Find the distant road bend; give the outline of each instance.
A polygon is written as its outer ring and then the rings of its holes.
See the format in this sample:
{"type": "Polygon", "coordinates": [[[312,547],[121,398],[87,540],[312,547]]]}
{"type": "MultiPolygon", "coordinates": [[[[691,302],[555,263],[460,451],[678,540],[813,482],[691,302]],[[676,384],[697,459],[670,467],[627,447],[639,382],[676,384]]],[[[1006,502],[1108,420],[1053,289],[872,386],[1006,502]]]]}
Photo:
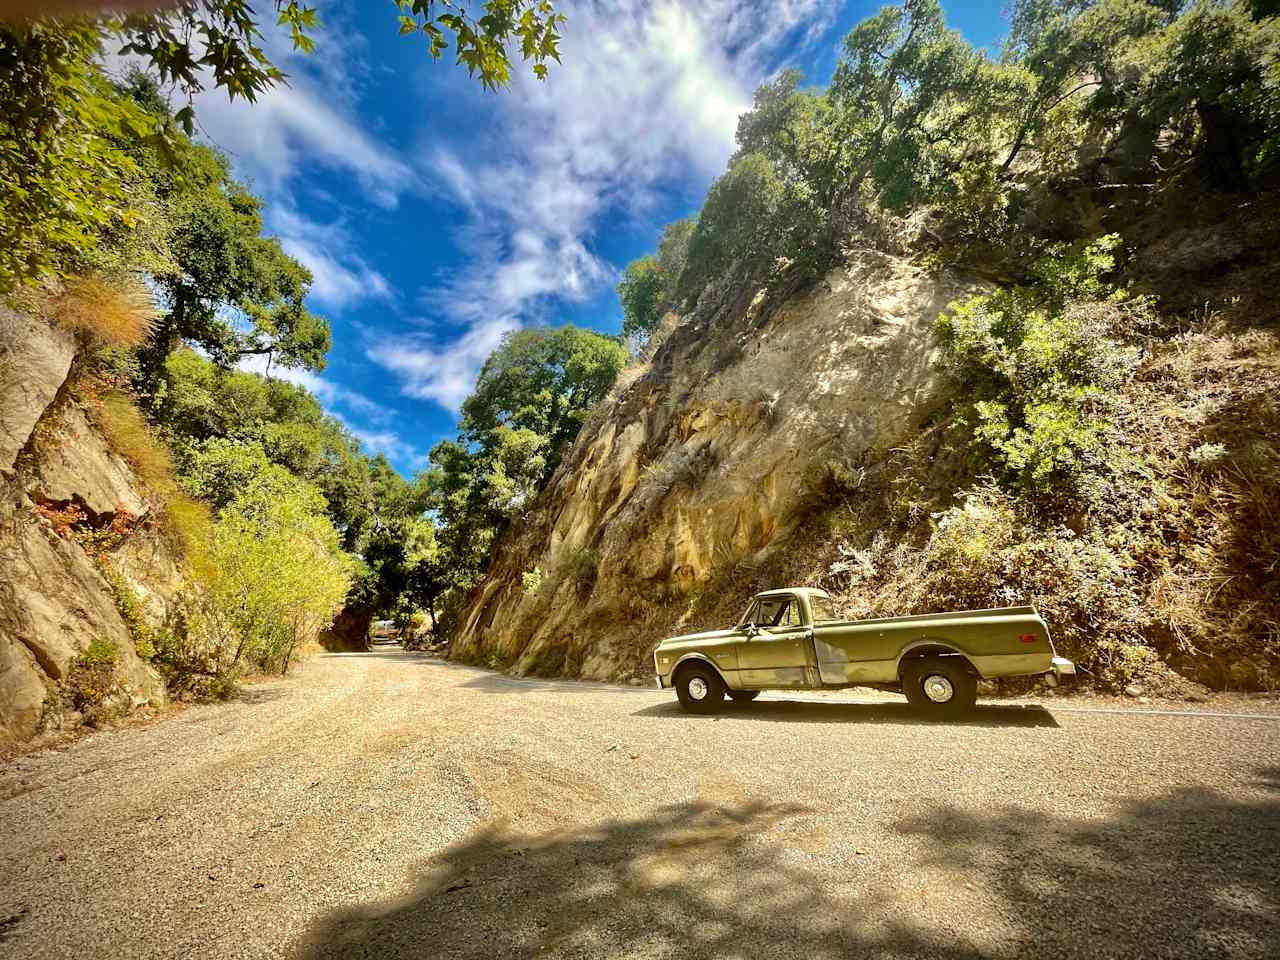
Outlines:
{"type": "Polygon", "coordinates": [[[770,697],[712,718],[684,716],[668,691],[512,679],[382,647],[370,653],[319,657],[294,679],[247,688],[239,703],[194,708],[149,726],[99,733],[70,747],[0,764],[0,957],[844,958],[1188,957],[1280,957],[1280,714],[1253,717],[1100,712],[1072,707],[984,706],[962,725],[919,723],[902,704],[770,697]]]}

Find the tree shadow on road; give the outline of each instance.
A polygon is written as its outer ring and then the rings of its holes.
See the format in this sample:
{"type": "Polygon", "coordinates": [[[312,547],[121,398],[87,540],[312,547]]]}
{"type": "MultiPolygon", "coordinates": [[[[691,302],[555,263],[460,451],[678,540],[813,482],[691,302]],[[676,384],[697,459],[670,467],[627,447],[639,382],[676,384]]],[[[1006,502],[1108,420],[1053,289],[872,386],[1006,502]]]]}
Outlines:
{"type": "Polygon", "coordinates": [[[1059,727],[1057,721],[1049,711],[1040,705],[979,705],[959,720],[941,720],[923,716],[907,703],[890,702],[869,704],[796,700],[758,700],[748,704],[726,704],[724,712],[712,715],[687,714],[674,700],[637,710],[632,716],[667,717],[709,721],[725,717],[773,722],[838,723],[946,724],[989,727],[1059,727]]]}
{"type": "MultiPolygon", "coordinates": [[[[699,803],[657,809],[647,816],[533,836],[491,822],[425,865],[416,893],[398,902],[336,910],[310,929],[301,952],[307,960],[360,957],[487,958],[579,957],[786,958],[1173,957],[1267,958],[1279,955],[1280,805],[1273,801],[1239,801],[1206,791],[1181,791],[1130,805],[1104,819],[1061,817],[1014,807],[980,814],[943,805],[887,826],[868,854],[815,862],[812,855],[784,846],[804,834],[814,813],[799,806],[753,802],[728,807],[699,803]]],[[[838,846],[848,838],[830,832],[816,837],[838,846]]]]}

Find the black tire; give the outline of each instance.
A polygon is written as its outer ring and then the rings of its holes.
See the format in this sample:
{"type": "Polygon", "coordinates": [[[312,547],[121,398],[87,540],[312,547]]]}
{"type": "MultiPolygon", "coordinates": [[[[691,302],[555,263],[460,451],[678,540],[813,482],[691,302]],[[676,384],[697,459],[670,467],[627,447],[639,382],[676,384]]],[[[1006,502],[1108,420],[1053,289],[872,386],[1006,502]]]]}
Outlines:
{"type": "Polygon", "coordinates": [[[903,665],[901,673],[902,690],[910,704],[922,714],[936,718],[953,719],[964,715],[972,710],[976,702],[976,680],[965,661],[959,657],[928,657],[922,659],[909,661],[903,665]],[[938,699],[947,693],[951,695],[946,699],[938,699]]]}
{"type": "Polygon", "coordinates": [[[725,692],[724,684],[716,671],[708,666],[696,664],[682,668],[677,677],[675,685],[678,699],[682,707],[689,712],[704,714],[715,713],[723,707],[725,692]]]}
{"type": "Polygon", "coordinates": [[[759,695],[761,691],[757,690],[728,690],[727,693],[730,699],[735,703],[749,703],[755,700],[759,695]]]}

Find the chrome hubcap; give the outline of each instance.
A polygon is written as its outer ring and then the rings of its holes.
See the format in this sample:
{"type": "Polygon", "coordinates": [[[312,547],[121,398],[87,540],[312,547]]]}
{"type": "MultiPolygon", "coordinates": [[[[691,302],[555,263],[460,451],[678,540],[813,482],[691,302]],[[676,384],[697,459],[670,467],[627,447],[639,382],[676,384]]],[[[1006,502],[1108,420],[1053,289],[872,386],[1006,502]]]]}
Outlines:
{"type": "Polygon", "coordinates": [[[693,677],[688,684],[688,692],[691,698],[695,700],[702,700],[707,696],[709,689],[707,681],[700,677],[693,677]]]}
{"type": "Polygon", "coordinates": [[[931,675],[924,680],[923,689],[926,695],[934,703],[945,703],[951,700],[954,695],[954,687],[947,677],[937,675],[931,675]]]}

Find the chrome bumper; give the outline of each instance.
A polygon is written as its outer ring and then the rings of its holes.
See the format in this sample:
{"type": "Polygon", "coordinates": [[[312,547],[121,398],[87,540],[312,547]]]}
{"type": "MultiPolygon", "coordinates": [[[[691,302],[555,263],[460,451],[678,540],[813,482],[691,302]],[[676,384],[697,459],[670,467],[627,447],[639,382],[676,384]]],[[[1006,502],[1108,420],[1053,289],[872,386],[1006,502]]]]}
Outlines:
{"type": "Polygon", "coordinates": [[[1075,675],[1076,669],[1073,662],[1065,658],[1054,656],[1051,661],[1051,670],[1044,676],[1051,686],[1057,686],[1063,677],[1075,675]]]}

